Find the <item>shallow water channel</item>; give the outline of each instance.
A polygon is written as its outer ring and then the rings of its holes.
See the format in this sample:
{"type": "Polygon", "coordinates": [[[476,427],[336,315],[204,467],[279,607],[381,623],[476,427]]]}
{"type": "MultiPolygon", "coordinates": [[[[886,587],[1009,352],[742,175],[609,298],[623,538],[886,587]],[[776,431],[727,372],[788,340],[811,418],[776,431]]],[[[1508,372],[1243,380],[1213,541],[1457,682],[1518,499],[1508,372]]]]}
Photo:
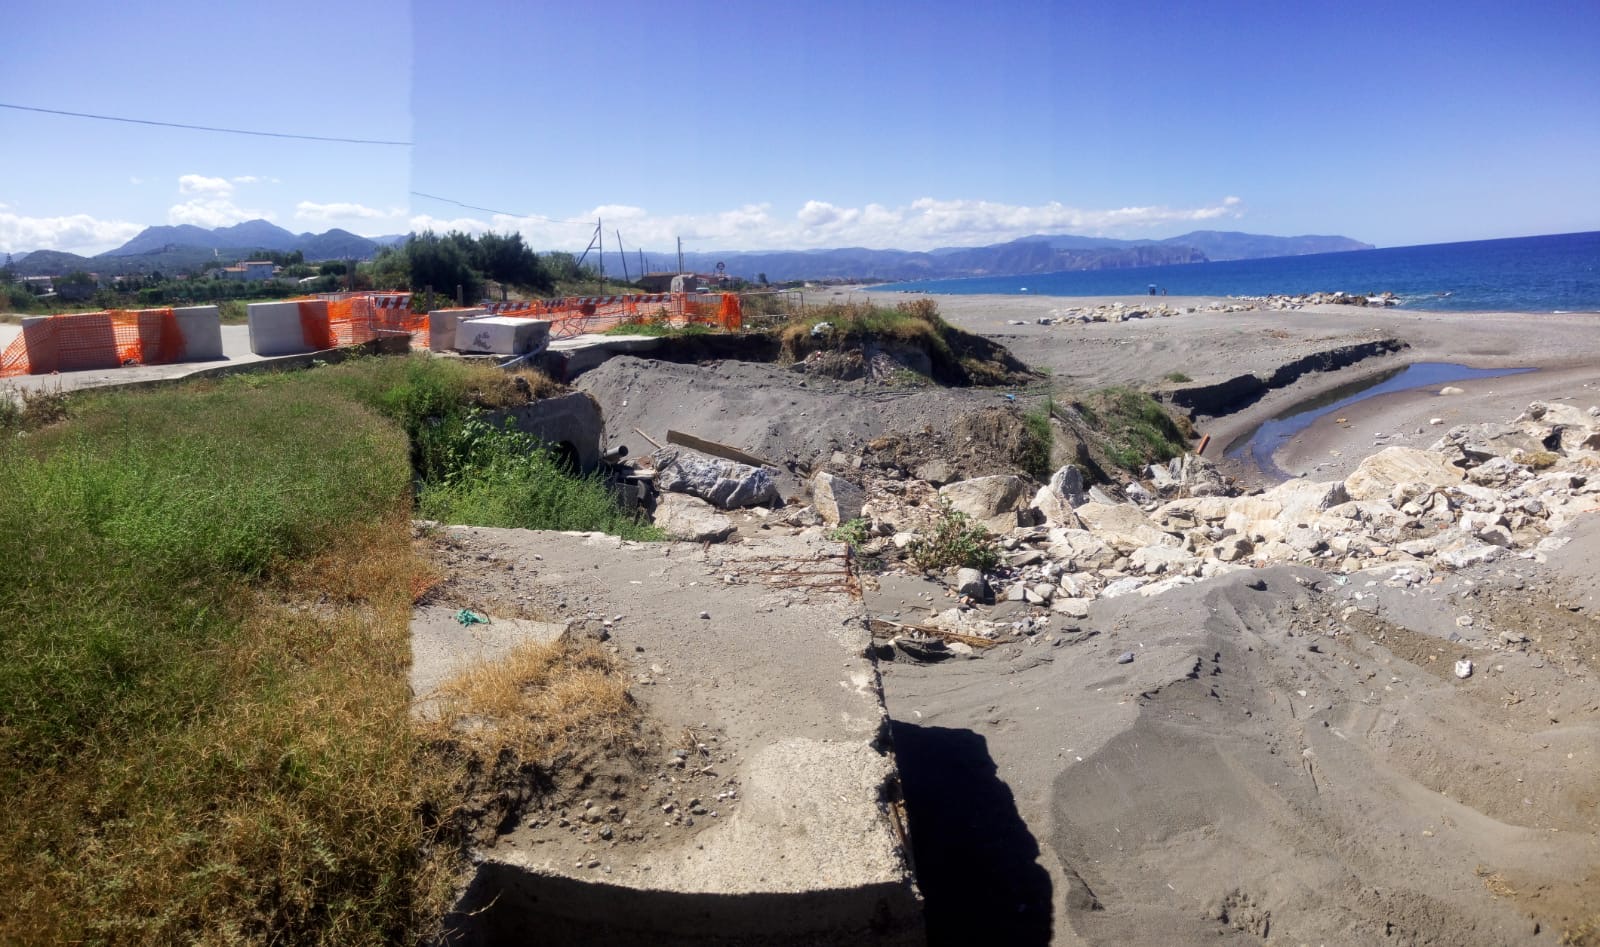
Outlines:
{"type": "Polygon", "coordinates": [[[1454,363],[1420,362],[1338,387],[1291,406],[1230,443],[1224,451],[1225,457],[1250,463],[1264,475],[1277,480],[1288,480],[1290,475],[1276,466],[1273,456],[1287,439],[1302,431],[1323,416],[1358,402],[1389,393],[1462,381],[1519,374],[1534,370],[1525,368],[1503,369],[1478,369],[1454,363]]]}

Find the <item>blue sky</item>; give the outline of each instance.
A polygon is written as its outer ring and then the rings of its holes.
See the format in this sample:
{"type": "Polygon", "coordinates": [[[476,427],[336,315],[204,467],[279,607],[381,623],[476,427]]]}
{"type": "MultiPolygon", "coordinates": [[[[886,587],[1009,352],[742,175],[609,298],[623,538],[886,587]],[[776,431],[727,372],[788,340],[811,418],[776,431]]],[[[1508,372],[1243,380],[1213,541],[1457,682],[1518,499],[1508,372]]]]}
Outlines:
{"type": "Polygon", "coordinates": [[[1339,233],[1387,246],[1600,228],[1600,3],[1086,3],[714,3],[505,4],[386,3],[164,4],[159,13],[107,2],[14,0],[7,12],[8,54],[0,60],[0,102],[209,125],[416,142],[408,148],[272,140],[0,111],[0,249],[105,249],[152,223],[226,224],[262,215],[296,232],[337,226],[372,235],[428,226],[523,231],[536,248],[582,249],[597,215],[630,246],[666,251],[680,235],[691,250],[842,246],[922,248],[989,243],[1039,231],[1156,238],[1202,228],[1285,234],[1339,233]],[[480,210],[413,195],[411,191],[447,197],[480,210]]]}

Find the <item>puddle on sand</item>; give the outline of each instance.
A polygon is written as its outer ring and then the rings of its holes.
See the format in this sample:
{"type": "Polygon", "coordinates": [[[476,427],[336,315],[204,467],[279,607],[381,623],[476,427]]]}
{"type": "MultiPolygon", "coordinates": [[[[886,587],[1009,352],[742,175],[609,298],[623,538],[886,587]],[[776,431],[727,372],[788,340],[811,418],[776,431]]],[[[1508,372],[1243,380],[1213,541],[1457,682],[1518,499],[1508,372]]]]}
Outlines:
{"type": "Polygon", "coordinates": [[[1279,480],[1287,480],[1291,476],[1274,465],[1273,456],[1286,439],[1302,431],[1323,416],[1363,400],[1385,394],[1424,387],[1440,386],[1459,381],[1506,376],[1528,372],[1534,369],[1477,369],[1454,363],[1421,362],[1385,372],[1377,376],[1341,386],[1291,406],[1229,444],[1223,453],[1226,458],[1246,461],[1266,476],[1279,480]]]}

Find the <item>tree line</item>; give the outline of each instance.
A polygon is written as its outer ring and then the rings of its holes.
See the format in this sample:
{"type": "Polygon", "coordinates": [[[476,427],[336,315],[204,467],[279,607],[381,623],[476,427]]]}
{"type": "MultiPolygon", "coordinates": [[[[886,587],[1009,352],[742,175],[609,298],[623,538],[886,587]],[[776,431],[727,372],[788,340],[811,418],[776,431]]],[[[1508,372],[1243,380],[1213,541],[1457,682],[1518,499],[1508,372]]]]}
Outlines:
{"type": "Polygon", "coordinates": [[[520,233],[505,235],[489,232],[476,237],[455,230],[441,236],[430,230],[411,235],[405,243],[384,248],[369,267],[374,288],[381,289],[422,291],[428,289],[445,296],[455,295],[458,285],[465,300],[481,299],[486,281],[494,281],[503,287],[512,286],[537,294],[550,292],[557,283],[599,278],[596,270],[580,266],[571,254],[560,252],[538,254],[526,245],[520,233]]]}

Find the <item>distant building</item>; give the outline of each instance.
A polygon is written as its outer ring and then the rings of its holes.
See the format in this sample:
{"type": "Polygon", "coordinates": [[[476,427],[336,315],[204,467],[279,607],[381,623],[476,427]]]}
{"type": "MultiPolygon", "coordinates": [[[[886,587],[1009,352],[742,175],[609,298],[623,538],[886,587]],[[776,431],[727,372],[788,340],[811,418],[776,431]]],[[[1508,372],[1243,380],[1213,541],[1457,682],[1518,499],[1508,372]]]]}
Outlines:
{"type": "Polygon", "coordinates": [[[223,278],[245,281],[258,281],[270,279],[275,275],[277,268],[272,261],[244,261],[237,264],[222,268],[223,278]]]}

